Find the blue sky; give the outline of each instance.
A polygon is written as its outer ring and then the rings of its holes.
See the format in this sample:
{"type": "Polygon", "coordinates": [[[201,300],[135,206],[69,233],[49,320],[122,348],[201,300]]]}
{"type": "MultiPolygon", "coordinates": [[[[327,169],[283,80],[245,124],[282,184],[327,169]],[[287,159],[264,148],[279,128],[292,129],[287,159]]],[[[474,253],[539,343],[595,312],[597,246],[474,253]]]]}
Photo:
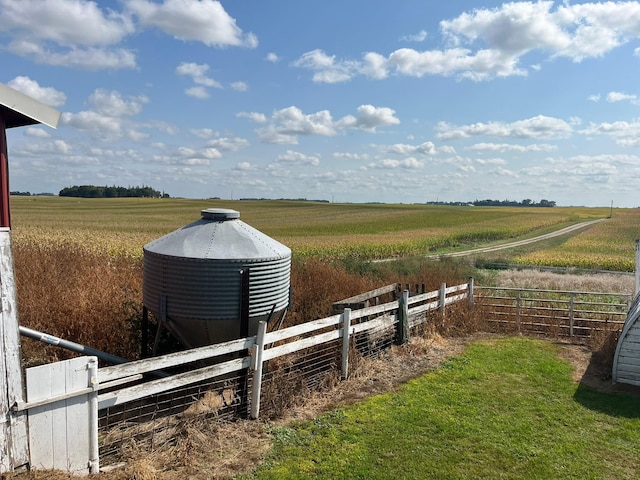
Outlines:
{"type": "Polygon", "coordinates": [[[347,202],[421,203],[432,201],[472,201],[476,199],[551,200],[564,205],[637,207],[640,197],[640,2],[451,2],[352,0],[347,2],[168,0],[126,0],[93,2],[81,0],[0,0],[0,81],[63,112],[57,130],[39,125],[8,130],[11,191],[55,192],[72,185],[150,186],[174,196],[193,198],[303,198],[347,202]]]}

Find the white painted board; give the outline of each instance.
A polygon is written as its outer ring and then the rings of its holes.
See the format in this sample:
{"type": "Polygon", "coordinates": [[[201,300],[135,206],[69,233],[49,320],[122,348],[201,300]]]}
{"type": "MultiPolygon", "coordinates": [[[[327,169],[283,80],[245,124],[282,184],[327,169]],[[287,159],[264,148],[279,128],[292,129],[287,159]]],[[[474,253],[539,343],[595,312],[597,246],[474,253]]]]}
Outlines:
{"type": "MultiPolygon", "coordinates": [[[[90,454],[90,406],[88,393],[38,407],[30,408],[28,416],[31,469],[57,469],[78,474],[88,474],[90,454]]],[[[82,357],[31,368],[26,370],[27,402],[33,402],[85,389],[90,385],[90,375],[88,367],[90,357],[82,357]]]]}

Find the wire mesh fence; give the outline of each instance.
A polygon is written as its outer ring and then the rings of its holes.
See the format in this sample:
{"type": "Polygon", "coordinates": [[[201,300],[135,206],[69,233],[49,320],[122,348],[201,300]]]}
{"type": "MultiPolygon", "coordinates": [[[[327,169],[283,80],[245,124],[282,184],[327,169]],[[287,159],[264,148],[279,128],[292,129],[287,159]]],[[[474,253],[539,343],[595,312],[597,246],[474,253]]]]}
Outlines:
{"type": "Polygon", "coordinates": [[[99,451],[103,465],[115,464],[125,460],[127,452],[134,443],[137,449],[153,450],[174,443],[185,423],[196,420],[209,421],[233,421],[234,419],[246,417],[247,411],[248,372],[240,372],[239,374],[183,387],[104,409],[99,412],[99,451]]]}

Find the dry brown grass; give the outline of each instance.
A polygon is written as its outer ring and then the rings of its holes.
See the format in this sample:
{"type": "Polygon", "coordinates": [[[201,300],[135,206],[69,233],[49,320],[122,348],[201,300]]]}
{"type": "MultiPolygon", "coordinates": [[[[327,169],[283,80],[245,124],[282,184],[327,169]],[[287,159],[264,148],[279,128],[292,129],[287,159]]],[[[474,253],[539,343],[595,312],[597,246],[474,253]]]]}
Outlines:
{"type": "MultiPolygon", "coordinates": [[[[14,250],[14,259],[20,323],[28,327],[83,344],[129,359],[138,357],[139,343],[139,326],[142,278],[140,262],[127,258],[105,258],[72,246],[63,246],[42,248],[32,244],[27,246],[15,245],[14,250]]],[[[26,339],[23,343],[23,358],[28,365],[54,361],[69,357],[68,353],[58,348],[48,347],[41,343],[26,339]]]]}
{"type": "Polygon", "coordinates": [[[633,275],[601,273],[595,274],[562,274],[533,270],[504,270],[498,272],[493,282],[497,285],[503,287],[530,288],[569,291],[598,292],[632,294],[635,287],[635,279],[633,275]]]}

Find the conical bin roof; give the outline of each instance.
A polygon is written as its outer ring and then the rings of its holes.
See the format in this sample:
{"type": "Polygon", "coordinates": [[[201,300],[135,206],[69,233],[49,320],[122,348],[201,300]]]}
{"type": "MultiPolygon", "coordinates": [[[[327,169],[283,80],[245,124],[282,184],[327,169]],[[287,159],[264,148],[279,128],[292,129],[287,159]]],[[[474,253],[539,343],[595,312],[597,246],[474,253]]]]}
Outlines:
{"type": "Polygon", "coordinates": [[[229,209],[211,208],[201,211],[201,219],[155,240],[144,246],[145,251],[161,255],[199,259],[237,261],[266,261],[290,256],[292,252],[289,248],[240,220],[238,211],[229,209]]]}

